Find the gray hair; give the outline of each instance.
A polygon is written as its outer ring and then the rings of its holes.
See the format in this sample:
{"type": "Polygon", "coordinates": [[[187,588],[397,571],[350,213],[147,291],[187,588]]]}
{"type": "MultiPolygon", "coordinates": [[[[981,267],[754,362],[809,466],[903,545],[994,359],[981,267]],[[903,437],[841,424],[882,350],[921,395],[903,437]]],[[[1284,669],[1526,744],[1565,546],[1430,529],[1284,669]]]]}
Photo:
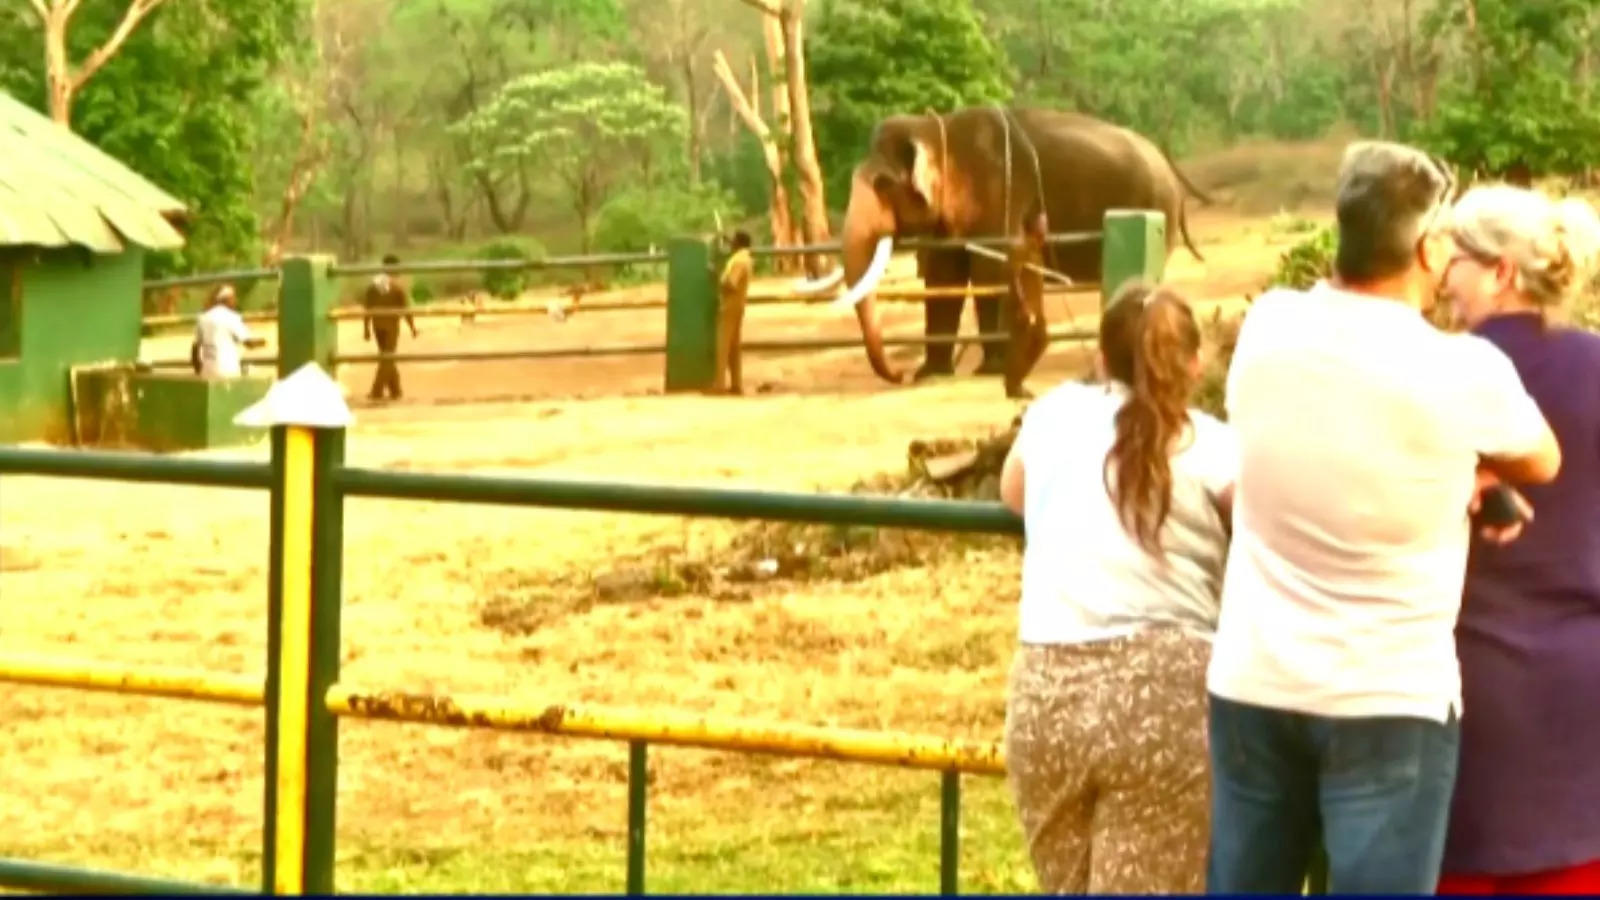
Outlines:
{"type": "Polygon", "coordinates": [[[1589,203],[1579,199],[1555,200],[1537,191],[1498,184],[1473,188],[1462,197],[1452,213],[1452,235],[1458,245],[1479,258],[1508,260],[1514,267],[1514,289],[1540,306],[1559,305],[1584,286],[1600,262],[1600,217],[1589,203]]]}
{"type": "Polygon", "coordinates": [[[1366,283],[1404,273],[1414,264],[1416,242],[1441,224],[1455,182],[1444,164],[1420,150],[1403,144],[1379,141],[1361,141],[1350,144],[1343,157],[1339,174],[1336,207],[1340,235],[1334,268],[1342,280],[1353,283],[1366,283]]]}

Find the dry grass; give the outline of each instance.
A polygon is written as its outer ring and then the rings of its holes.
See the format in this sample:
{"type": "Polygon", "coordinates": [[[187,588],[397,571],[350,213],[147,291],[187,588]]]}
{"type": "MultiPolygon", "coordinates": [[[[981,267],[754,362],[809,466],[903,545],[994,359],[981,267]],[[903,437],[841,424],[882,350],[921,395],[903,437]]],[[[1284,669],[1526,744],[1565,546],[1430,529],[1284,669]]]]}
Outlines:
{"type": "MultiPolygon", "coordinates": [[[[346,680],[413,690],[494,692],[528,700],[659,708],[990,739],[1000,735],[1018,577],[1014,543],[955,539],[873,575],[746,583],[731,591],[687,582],[619,592],[604,589],[620,560],[721,560],[752,524],[659,517],[358,500],[346,510],[343,662],[346,680]]],[[[842,490],[875,473],[900,472],[911,439],[985,435],[1008,424],[1017,410],[994,379],[959,379],[885,390],[854,350],[750,359],[748,379],[768,391],[750,398],[660,397],[658,358],[405,367],[410,402],[361,410],[348,447],[352,463],[394,469],[504,473],[806,490],[842,490]],[[534,397],[526,402],[432,405],[453,397],[534,397]]],[[[264,666],[266,498],[242,492],[7,477],[0,495],[0,650],[255,673],[264,666]]],[[[340,887],[347,890],[614,890],[621,887],[625,750],[618,744],[348,722],[341,734],[340,887]]],[[[11,687],[0,702],[9,801],[0,807],[0,854],[244,883],[257,877],[262,777],[260,715],[201,706],[11,687]]],[[[936,885],[937,783],[932,774],[661,748],[652,753],[651,888],[657,890],[930,890],[936,885]]],[[[1168,275],[1206,310],[1253,292],[1297,234],[1294,222],[1246,219],[1225,208],[1198,211],[1190,223],[1207,261],[1175,253],[1168,275]]],[[[660,314],[580,314],[561,326],[540,319],[426,320],[417,349],[659,341],[660,314]]],[[[1009,800],[1000,781],[968,778],[963,890],[1033,890],[1009,800]]],[[[824,310],[755,309],[747,335],[854,335],[854,323],[824,310]]],[[[1036,388],[1082,372],[1083,348],[1056,347],[1034,378],[1036,388]]],[[[1094,298],[1053,302],[1053,321],[1093,325],[1094,298]]],[[[921,313],[903,306],[891,314],[891,331],[919,332],[921,313]]],[[[147,356],[182,355],[182,338],[147,341],[147,356]]],[[[359,366],[339,373],[348,391],[359,395],[371,370],[359,366]]],[[[263,458],[261,445],[213,455],[263,458]]],[[[359,327],[348,326],[341,339],[358,346],[359,327]]]]}

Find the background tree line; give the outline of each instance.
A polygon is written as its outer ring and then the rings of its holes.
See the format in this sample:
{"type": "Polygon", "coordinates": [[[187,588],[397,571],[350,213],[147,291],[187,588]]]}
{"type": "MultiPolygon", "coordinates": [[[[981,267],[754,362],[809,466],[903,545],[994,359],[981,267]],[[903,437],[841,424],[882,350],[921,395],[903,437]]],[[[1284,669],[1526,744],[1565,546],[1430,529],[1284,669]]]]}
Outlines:
{"type": "Polygon", "coordinates": [[[287,249],[313,247],[349,258],[458,251],[530,253],[636,249],[678,231],[744,225],[765,242],[824,238],[845,200],[850,170],[878,117],[979,103],[1034,104],[1090,112],[1145,132],[1176,154],[1203,152],[1250,138],[1305,139],[1339,128],[1422,143],[1480,174],[1521,179],[1600,167],[1600,0],[32,0],[30,0],[0,0],[0,87],[50,113],[192,205],[191,246],[151,262],[153,273],[271,260],[287,249]]]}

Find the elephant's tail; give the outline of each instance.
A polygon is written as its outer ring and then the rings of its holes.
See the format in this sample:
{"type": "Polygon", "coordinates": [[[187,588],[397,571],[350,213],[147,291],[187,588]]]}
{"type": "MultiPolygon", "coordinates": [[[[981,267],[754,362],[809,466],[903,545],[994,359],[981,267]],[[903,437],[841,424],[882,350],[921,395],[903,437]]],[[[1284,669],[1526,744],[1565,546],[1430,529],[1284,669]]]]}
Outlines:
{"type": "Polygon", "coordinates": [[[1204,263],[1205,259],[1195,246],[1187,228],[1187,218],[1186,213],[1187,197],[1179,197],[1179,212],[1178,223],[1181,235],[1188,250],[1199,261],[1204,263]]]}
{"type": "MultiPolygon", "coordinates": [[[[1214,205],[1214,200],[1196,187],[1181,170],[1164,147],[1158,147],[1159,152],[1184,190],[1208,206],[1214,205]]],[[[1178,206],[1178,225],[1186,247],[1198,261],[1205,262],[1204,258],[1197,249],[1188,231],[1186,214],[1187,195],[1180,195],[1178,206]]]]}
{"type": "Polygon", "coordinates": [[[1215,200],[1200,190],[1192,183],[1178,166],[1164,147],[1157,147],[1171,170],[1184,189],[1207,206],[1215,205],[1215,200]]]}

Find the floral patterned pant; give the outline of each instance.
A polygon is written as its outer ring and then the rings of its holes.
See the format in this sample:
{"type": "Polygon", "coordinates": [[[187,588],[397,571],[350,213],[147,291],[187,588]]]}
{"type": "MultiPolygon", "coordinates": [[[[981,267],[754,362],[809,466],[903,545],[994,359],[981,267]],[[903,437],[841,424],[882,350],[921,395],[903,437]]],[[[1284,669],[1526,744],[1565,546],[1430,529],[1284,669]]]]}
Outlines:
{"type": "Polygon", "coordinates": [[[1013,665],[1005,731],[1009,778],[1040,887],[1047,893],[1203,893],[1209,830],[1209,785],[1205,676],[1211,644],[1175,628],[1153,628],[1127,637],[1081,644],[1020,646],[1013,665]]]}

